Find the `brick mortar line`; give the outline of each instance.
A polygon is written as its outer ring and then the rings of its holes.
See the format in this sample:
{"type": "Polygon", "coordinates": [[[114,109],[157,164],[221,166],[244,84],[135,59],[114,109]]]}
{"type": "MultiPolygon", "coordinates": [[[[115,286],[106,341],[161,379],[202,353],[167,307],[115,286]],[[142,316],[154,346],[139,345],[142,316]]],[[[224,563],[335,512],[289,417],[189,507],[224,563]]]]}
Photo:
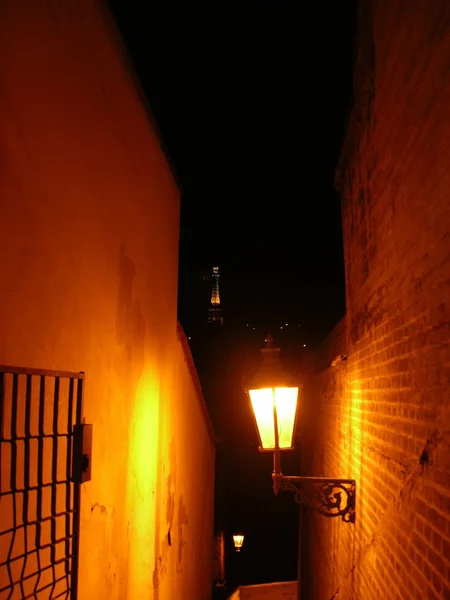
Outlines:
{"type": "MultiPolygon", "coordinates": [[[[379,455],[386,459],[387,461],[395,463],[408,471],[410,470],[411,466],[409,466],[388,456],[388,455],[377,449],[373,446],[352,435],[345,435],[345,438],[353,441],[361,447],[361,449],[368,449],[374,453],[379,455]]],[[[404,436],[405,438],[417,440],[419,438],[413,438],[409,436],[404,436]]],[[[395,450],[399,450],[395,446],[391,446],[395,450]]]]}
{"type": "MultiPolygon", "coordinates": [[[[422,323],[426,326],[421,328],[418,327],[411,335],[405,336],[400,340],[386,347],[391,347],[408,340],[416,337],[420,334],[427,333],[439,326],[439,324],[427,325],[427,321],[421,320],[429,315],[428,311],[423,311],[420,317],[415,317],[407,320],[396,327],[388,329],[385,334],[377,336],[377,343],[380,343],[399,332],[409,327],[419,325],[422,323]]],[[[366,333],[353,344],[352,355],[348,357],[358,360],[365,357],[357,357],[358,353],[364,353],[372,344],[372,337],[380,329],[390,324],[399,314],[403,314],[409,308],[394,311],[390,316],[374,326],[372,331],[366,333]]],[[[389,306],[385,308],[386,312],[390,308],[389,306]]],[[[443,265],[447,262],[443,260],[443,265]]],[[[369,355],[369,357],[377,352],[369,355]]]]}
{"type": "MultiPolygon", "coordinates": [[[[389,525],[394,521],[396,516],[401,510],[404,504],[411,502],[415,490],[416,482],[423,476],[423,468],[419,463],[414,470],[408,474],[395,500],[391,501],[389,506],[380,520],[374,532],[370,541],[361,548],[358,558],[342,579],[336,590],[329,600],[335,600],[338,596],[342,587],[354,573],[357,568],[361,568],[372,548],[378,544],[381,538],[390,530],[389,525]]],[[[437,433],[432,441],[430,450],[431,454],[442,442],[447,431],[440,433],[438,429],[434,429],[437,433]]]]}

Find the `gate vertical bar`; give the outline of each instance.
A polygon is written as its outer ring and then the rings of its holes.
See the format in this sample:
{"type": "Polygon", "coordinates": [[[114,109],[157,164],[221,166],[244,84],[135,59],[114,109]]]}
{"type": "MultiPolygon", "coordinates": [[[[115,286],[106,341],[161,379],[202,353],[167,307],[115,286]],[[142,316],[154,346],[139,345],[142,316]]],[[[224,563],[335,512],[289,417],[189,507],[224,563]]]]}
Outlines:
{"type": "Polygon", "coordinates": [[[9,548],[7,558],[7,568],[10,581],[13,581],[12,560],[13,550],[16,540],[18,524],[17,521],[17,494],[16,483],[17,461],[17,425],[16,420],[18,400],[18,376],[15,372],[13,375],[12,390],[11,415],[10,420],[10,430],[11,458],[10,481],[10,487],[12,499],[13,515],[12,537],[9,548]]]}
{"type": "MultiPolygon", "coordinates": [[[[26,375],[25,407],[24,424],[24,437],[23,441],[24,449],[23,487],[22,514],[22,523],[24,527],[24,554],[27,558],[29,551],[29,546],[28,541],[27,528],[29,521],[29,513],[28,509],[29,501],[30,479],[30,441],[31,433],[30,429],[31,407],[31,375],[26,375]]],[[[23,561],[20,578],[21,584],[21,592],[23,597],[26,597],[26,592],[24,586],[25,574],[26,576],[27,559],[23,561]]]]}
{"type": "MultiPolygon", "coordinates": [[[[74,502],[73,525],[73,544],[71,586],[71,593],[70,600],[78,600],[78,578],[79,562],[80,540],[80,521],[81,489],[81,483],[79,470],[75,469],[76,476],[74,480],[74,502]]],[[[75,425],[71,431],[75,431],[81,426],[83,393],[84,382],[83,377],[77,380],[76,408],[75,425]]],[[[77,452],[77,441],[73,434],[72,443],[73,453],[77,452]]],[[[75,455],[72,460],[76,460],[75,455]]]]}
{"type": "Polygon", "coordinates": [[[38,378],[39,382],[38,409],[38,440],[37,493],[37,512],[36,535],[36,542],[38,565],[38,575],[33,592],[37,595],[42,574],[41,554],[42,544],[42,530],[43,510],[44,460],[44,412],[46,385],[45,376],[39,374],[38,378]]]}
{"type": "Polygon", "coordinates": [[[74,391],[74,380],[72,377],[69,382],[67,417],[66,429],[67,435],[66,472],[66,493],[65,504],[66,508],[65,523],[65,533],[66,543],[65,554],[66,558],[65,569],[69,581],[70,587],[72,587],[71,576],[73,548],[73,539],[71,539],[72,531],[73,517],[71,517],[71,512],[73,508],[72,487],[76,485],[72,480],[72,461],[73,451],[72,447],[73,415],[74,391]]]}

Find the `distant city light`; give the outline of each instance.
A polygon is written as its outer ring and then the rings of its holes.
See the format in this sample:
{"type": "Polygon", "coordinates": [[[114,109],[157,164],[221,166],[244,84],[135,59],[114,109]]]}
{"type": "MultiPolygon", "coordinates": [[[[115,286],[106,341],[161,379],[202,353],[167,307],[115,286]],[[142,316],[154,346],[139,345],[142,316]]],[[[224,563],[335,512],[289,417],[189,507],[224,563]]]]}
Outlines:
{"type": "Polygon", "coordinates": [[[191,340],[191,336],[190,337],[189,335],[188,340],[191,340]]]}
{"type": "Polygon", "coordinates": [[[303,344],[303,347],[306,347],[306,344],[303,344]]]}
{"type": "Polygon", "coordinates": [[[280,326],[280,329],[283,329],[283,326],[280,326]]]}
{"type": "Polygon", "coordinates": [[[286,323],[285,326],[288,326],[288,323],[286,323]]]}

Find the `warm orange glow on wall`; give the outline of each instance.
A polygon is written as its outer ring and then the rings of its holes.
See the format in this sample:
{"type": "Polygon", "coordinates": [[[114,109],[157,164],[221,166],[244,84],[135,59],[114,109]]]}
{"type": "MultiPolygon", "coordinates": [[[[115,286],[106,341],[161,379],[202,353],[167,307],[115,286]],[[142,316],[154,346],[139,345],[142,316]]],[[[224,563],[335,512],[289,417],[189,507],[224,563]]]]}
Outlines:
{"type": "Polygon", "coordinates": [[[158,427],[159,389],[158,382],[149,376],[142,378],[137,390],[132,425],[129,455],[129,461],[133,471],[135,480],[139,485],[139,489],[142,495],[148,493],[152,488],[152,479],[156,480],[157,476],[156,472],[158,439],[158,427]]]}
{"type": "Polygon", "coordinates": [[[141,378],[136,393],[131,428],[128,459],[127,502],[131,518],[129,524],[129,535],[133,541],[129,549],[130,554],[128,580],[128,589],[130,594],[137,589],[143,589],[151,583],[151,566],[154,562],[154,545],[149,543],[149,536],[151,531],[155,531],[157,521],[159,517],[154,494],[152,492],[158,484],[158,457],[159,435],[158,427],[159,421],[159,388],[158,381],[148,373],[141,378]]]}
{"type": "Polygon", "coordinates": [[[250,389],[249,392],[251,403],[257,426],[262,450],[285,449],[291,449],[294,445],[294,434],[297,410],[298,387],[278,387],[274,388],[250,389]]]}
{"type": "Polygon", "coordinates": [[[354,379],[350,384],[350,409],[348,419],[348,438],[351,442],[348,448],[348,462],[351,467],[351,472],[360,477],[362,461],[362,450],[364,442],[363,438],[364,434],[362,429],[361,410],[361,402],[362,398],[361,383],[359,379],[354,379]]]}

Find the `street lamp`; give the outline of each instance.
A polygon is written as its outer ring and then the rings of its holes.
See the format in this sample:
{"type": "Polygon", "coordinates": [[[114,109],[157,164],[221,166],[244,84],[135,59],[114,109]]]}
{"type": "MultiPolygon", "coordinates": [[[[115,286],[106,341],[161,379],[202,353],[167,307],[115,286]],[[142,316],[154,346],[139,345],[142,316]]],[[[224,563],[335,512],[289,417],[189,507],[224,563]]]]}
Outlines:
{"type": "Polygon", "coordinates": [[[233,536],[233,540],[236,551],[236,552],[240,552],[240,550],[243,544],[244,539],[244,535],[242,534],[234,534],[233,536]]]}
{"type": "Polygon", "coordinates": [[[295,432],[298,407],[299,381],[283,369],[280,359],[280,348],[275,347],[273,337],[269,335],[265,339],[266,345],[261,350],[263,357],[263,362],[259,371],[246,385],[245,390],[249,396],[258,436],[260,452],[273,452],[274,466],[272,477],[274,492],[277,496],[280,490],[290,490],[295,492],[296,503],[306,504],[321,514],[328,517],[341,517],[344,522],[355,523],[355,506],[356,482],[351,479],[344,479],[317,477],[286,476],[282,474],[280,456],[282,451],[294,449],[295,432]]]}

